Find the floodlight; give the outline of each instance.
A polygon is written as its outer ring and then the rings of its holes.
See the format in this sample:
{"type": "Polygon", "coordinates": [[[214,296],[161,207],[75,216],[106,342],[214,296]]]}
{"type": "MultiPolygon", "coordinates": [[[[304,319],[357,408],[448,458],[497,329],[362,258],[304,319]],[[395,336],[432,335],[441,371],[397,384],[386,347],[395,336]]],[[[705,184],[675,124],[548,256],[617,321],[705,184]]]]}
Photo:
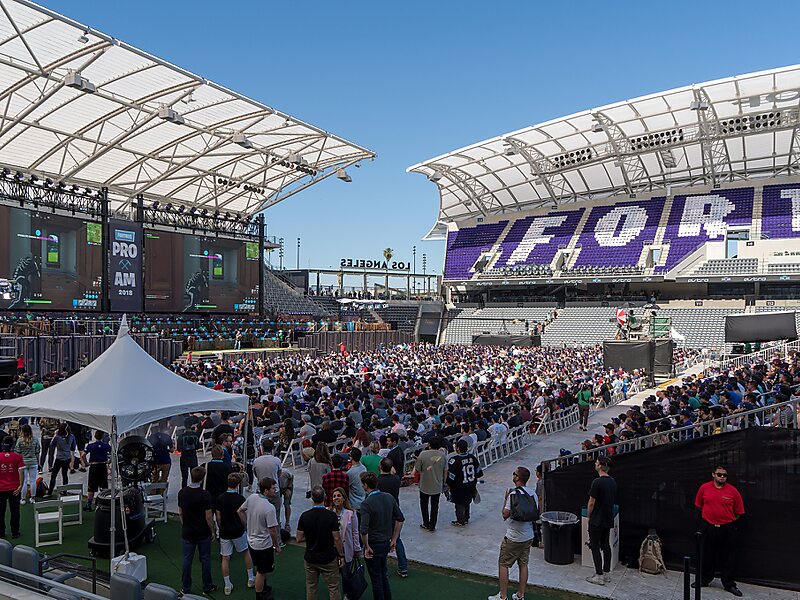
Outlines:
{"type": "Polygon", "coordinates": [[[252,149],[253,145],[251,141],[241,132],[235,132],[232,139],[233,143],[234,143],[246,149],[252,149]]]}
{"type": "Polygon", "coordinates": [[[347,183],[352,182],[352,178],[348,175],[345,169],[338,169],[337,171],[337,175],[336,173],[337,178],[347,183]]]}
{"type": "Polygon", "coordinates": [[[178,212],[179,214],[183,214],[185,211],[185,206],[182,205],[178,207],[178,212]]]}
{"type": "Polygon", "coordinates": [[[605,130],[602,123],[598,122],[594,122],[592,126],[592,131],[595,133],[603,133],[605,130]]]}
{"type": "Polygon", "coordinates": [[[77,41],[80,43],[85,44],[89,42],[89,39],[87,35],[88,33],[88,29],[84,31],[82,35],[77,38],[77,41]]]}
{"type": "Polygon", "coordinates": [[[286,162],[287,162],[294,165],[301,164],[301,158],[298,154],[294,152],[290,152],[286,160],[286,162]]]}
{"type": "Polygon", "coordinates": [[[208,209],[204,208],[203,208],[201,212],[201,214],[204,218],[205,217],[208,215],[208,209]]]}
{"type": "Polygon", "coordinates": [[[166,121],[176,124],[181,125],[185,124],[185,120],[183,116],[178,113],[173,109],[165,106],[160,108],[158,113],[158,117],[166,121]]]}
{"type": "Polygon", "coordinates": [[[69,72],[64,79],[64,85],[68,87],[89,93],[94,93],[96,89],[95,85],[85,78],[76,72],[69,72]]]}
{"type": "Polygon", "coordinates": [[[440,171],[437,170],[428,176],[428,179],[433,182],[437,182],[442,179],[443,175],[440,171]]]}
{"type": "Polygon", "coordinates": [[[73,193],[77,193],[79,190],[79,186],[76,184],[74,184],[70,187],[72,187],[72,191],[73,193]]]}
{"type": "Polygon", "coordinates": [[[693,101],[690,105],[690,110],[699,110],[704,111],[709,109],[710,107],[709,103],[704,101],[693,101]]]}
{"type": "Polygon", "coordinates": [[[173,208],[173,205],[170,203],[168,203],[165,208],[165,209],[167,212],[171,212],[173,208]]]}
{"type": "Polygon", "coordinates": [[[38,180],[38,176],[34,175],[36,174],[31,174],[29,179],[31,183],[36,183],[38,180]]]}
{"type": "Polygon", "coordinates": [[[517,155],[519,152],[516,147],[512,145],[507,143],[504,147],[504,155],[509,157],[512,156],[517,155]]]}
{"type": "Polygon", "coordinates": [[[196,215],[197,209],[196,207],[191,207],[189,211],[192,216],[196,215]]]}

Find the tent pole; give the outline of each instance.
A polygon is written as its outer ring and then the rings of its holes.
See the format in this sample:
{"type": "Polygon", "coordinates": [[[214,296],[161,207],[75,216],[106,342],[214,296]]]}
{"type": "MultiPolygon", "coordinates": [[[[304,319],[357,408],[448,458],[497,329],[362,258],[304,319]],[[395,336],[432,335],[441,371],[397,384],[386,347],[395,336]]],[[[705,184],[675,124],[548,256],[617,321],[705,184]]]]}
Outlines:
{"type": "Polygon", "coordinates": [[[111,493],[110,522],[110,548],[109,553],[110,567],[109,572],[113,575],[112,561],[115,555],[115,543],[116,499],[115,501],[118,466],[118,438],[116,421],[116,417],[112,417],[111,445],[112,447],[112,468],[110,489],[111,493]]]}

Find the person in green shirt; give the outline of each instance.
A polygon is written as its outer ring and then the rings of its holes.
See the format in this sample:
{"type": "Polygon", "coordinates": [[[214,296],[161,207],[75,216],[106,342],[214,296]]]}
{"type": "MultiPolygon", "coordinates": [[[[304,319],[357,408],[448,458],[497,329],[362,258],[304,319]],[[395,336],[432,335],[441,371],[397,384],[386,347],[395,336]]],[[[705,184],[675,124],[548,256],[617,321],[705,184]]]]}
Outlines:
{"type": "Polygon", "coordinates": [[[361,464],[370,472],[376,473],[377,476],[380,472],[379,464],[382,458],[378,453],[380,449],[380,446],[378,442],[373,442],[370,447],[370,454],[363,455],[361,459],[361,464]]]}
{"type": "Polygon", "coordinates": [[[579,429],[583,431],[588,431],[588,420],[591,401],[593,395],[590,386],[586,385],[578,392],[576,397],[578,402],[579,414],[579,429]]]}

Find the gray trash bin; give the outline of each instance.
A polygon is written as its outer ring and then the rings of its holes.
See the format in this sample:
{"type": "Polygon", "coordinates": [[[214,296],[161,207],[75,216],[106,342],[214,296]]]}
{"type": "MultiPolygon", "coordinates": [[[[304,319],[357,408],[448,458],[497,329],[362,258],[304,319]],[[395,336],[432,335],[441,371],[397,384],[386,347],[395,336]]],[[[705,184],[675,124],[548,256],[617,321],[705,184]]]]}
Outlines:
{"type": "Polygon", "coordinates": [[[544,555],[545,561],[551,564],[564,565],[573,563],[574,557],[572,542],[573,529],[579,520],[576,514],[560,511],[549,511],[541,514],[544,555]]]}

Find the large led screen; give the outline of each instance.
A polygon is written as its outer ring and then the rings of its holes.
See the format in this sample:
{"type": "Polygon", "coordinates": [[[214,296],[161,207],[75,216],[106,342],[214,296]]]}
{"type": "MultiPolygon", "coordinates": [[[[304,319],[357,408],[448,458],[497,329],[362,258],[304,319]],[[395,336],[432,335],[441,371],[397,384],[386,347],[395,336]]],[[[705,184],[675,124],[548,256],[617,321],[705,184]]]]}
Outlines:
{"type": "Polygon", "coordinates": [[[195,312],[250,313],[257,312],[259,255],[257,242],[250,242],[167,232],[156,230],[145,230],[144,240],[145,264],[145,311],[150,312],[195,312]]]}
{"type": "Polygon", "coordinates": [[[14,310],[99,310],[102,279],[102,227],[100,223],[43,212],[0,205],[0,308],[14,310]]]}

